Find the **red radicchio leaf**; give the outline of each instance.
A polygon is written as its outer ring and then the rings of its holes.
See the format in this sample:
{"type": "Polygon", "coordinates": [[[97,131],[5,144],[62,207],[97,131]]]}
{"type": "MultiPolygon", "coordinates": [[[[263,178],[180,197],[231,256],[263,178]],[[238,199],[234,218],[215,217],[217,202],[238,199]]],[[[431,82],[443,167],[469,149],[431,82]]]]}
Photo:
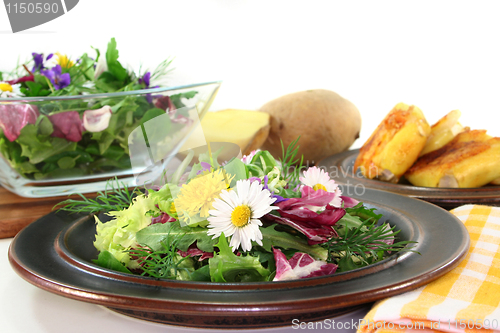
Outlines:
{"type": "Polygon", "coordinates": [[[16,140],[20,134],[21,129],[28,124],[35,124],[37,117],[38,119],[39,114],[38,107],[26,104],[2,104],[0,107],[0,126],[8,140],[12,142],[16,140]]]}
{"type": "Polygon", "coordinates": [[[276,269],[276,274],[274,278],[274,281],[279,281],[285,279],[286,276],[291,274],[292,270],[292,268],[286,257],[280,250],[273,247],[273,252],[275,261],[276,269]]]}
{"type": "Polygon", "coordinates": [[[166,213],[162,213],[160,216],[156,217],[152,217],[151,222],[151,224],[155,224],[160,223],[162,224],[170,222],[174,222],[177,220],[166,213]]]}
{"type": "MultiPolygon", "coordinates": [[[[313,225],[332,226],[346,214],[345,210],[341,208],[336,208],[332,206],[328,205],[323,212],[319,213],[319,214],[307,208],[298,208],[287,210],[282,210],[280,206],[280,208],[279,212],[282,217],[286,217],[290,219],[294,220],[298,222],[304,222],[313,225]]],[[[281,205],[278,202],[278,207],[281,205]]]]}
{"type": "MultiPolygon", "coordinates": [[[[377,241],[382,242],[390,246],[394,244],[394,232],[392,231],[388,232],[386,232],[383,234],[388,235],[392,235],[392,236],[377,240],[377,241]]],[[[385,224],[384,225],[384,230],[388,230],[387,231],[391,228],[389,224],[387,223],[385,224]]],[[[374,247],[368,247],[372,249],[377,247],[376,246],[372,246],[374,247]]],[[[391,252],[389,251],[388,251],[389,253],[391,252]]]]}
{"type": "Polygon", "coordinates": [[[334,264],[324,262],[320,260],[316,260],[308,254],[299,252],[295,253],[289,261],[288,261],[283,253],[278,249],[273,248],[273,252],[276,264],[276,273],[274,281],[279,281],[296,279],[330,275],[334,273],[338,266],[334,264]]]}
{"type": "Polygon", "coordinates": [[[18,84],[16,83],[21,83],[25,82],[30,81],[34,82],[34,75],[29,75],[27,76],[21,77],[13,80],[7,81],[6,82],[11,85],[18,84]]]}
{"type": "MultiPolygon", "coordinates": [[[[394,240],[395,238],[393,234],[395,233],[392,231],[390,231],[390,234],[393,236],[380,240],[383,242],[387,244],[388,245],[392,245],[394,244],[394,240]]],[[[385,224],[385,230],[390,229],[390,225],[389,224],[385,224]]]]}
{"type": "Polygon", "coordinates": [[[279,208],[278,212],[280,217],[274,215],[268,214],[264,217],[267,219],[277,223],[288,225],[301,232],[307,236],[310,245],[323,243],[335,236],[338,236],[332,227],[339,220],[346,214],[345,209],[332,207],[329,203],[334,198],[335,194],[321,190],[314,191],[309,185],[302,188],[302,198],[290,198],[289,200],[280,202],[276,204],[279,208]],[[318,213],[310,209],[311,206],[321,207],[326,206],[323,212],[318,213]]]}
{"type": "Polygon", "coordinates": [[[350,197],[345,196],[341,196],[344,208],[351,208],[356,206],[359,202],[359,201],[350,197]]]}
{"type": "Polygon", "coordinates": [[[172,111],[176,110],[176,108],[169,96],[165,96],[158,98],[154,103],[154,105],[158,108],[163,110],[172,112],[172,111]]]}
{"type": "Polygon", "coordinates": [[[153,252],[149,249],[140,245],[137,245],[137,247],[132,248],[129,253],[131,261],[132,260],[138,260],[140,266],[144,266],[146,257],[142,255],[142,253],[140,252],[144,251],[149,254],[153,252]],[[135,252],[133,251],[136,250],[140,250],[142,251],[135,252]]]}
{"type": "Polygon", "coordinates": [[[279,206],[281,210],[289,210],[293,208],[300,208],[306,206],[313,206],[322,207],[327,205],[334,199],[336,194],[332,192],[328,192],[321,189],[314,191],[310,186],[304,186],[301,190],[301,198],[291,198],[283,202],[280,202],[278,206],[279,206]]]}
{"type": "Polygon", "coordinates": [[[205,259],[209,258],[213,258],[213,253],[209,252],[205,252],[198,249],[195,245],[191,245],[188,249],[187,251],[182,251],[178,250],[177,253],[183,257],[189,256],[193,257],[196,256],[200,256],[200,258],[198,258],[198,261],[202,261],[205,259]]]}
{"type": "Polygon", "coordinates": [[[69,141],[77,142],[81,140],[82,136],[82,131],[84,130],[83,125],[78,112],[76,111],[69,111],[55,114],[50,116],[48,116],[53,125],[54,130],[51,136],[56,137],[67,139],[69,141]]]}
{"type": "Polygon", "coordinates": [[[266,214],[263,218],[267,221],[290,226],[295,229],[304,234],[308,239],[308,244],[311,245],[324,243],[333,237],[338,237],[338,235],[334,229],[329,226],[317,225],[312,226],[306,222],[297,222],[291,219],[270,214],[266,214]]]}

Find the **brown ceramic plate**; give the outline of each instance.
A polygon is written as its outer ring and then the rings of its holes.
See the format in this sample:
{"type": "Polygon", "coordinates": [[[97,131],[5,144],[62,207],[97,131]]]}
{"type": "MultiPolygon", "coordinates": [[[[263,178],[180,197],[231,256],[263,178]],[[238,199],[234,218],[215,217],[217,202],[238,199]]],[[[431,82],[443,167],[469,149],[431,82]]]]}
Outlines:
{"type": "Polygon", "coordinates": [[[324,168],[337,183],[345,185],[350,185],[358,188],[358,192],[363,188],[368,188],[382,190],[404,195],[424,200],[435,204],[446,209],[451,209],[466,204],[476,204],[496,206],[500,206],[500,186],[487,186],[476,188],[435,188],[414,186],[409,183],[401,183],[395,184],[374,180],[368,179],[362,176],[360,172],[354,169],[354,163],[360,150],[350,150],[327,158],[321,161],[318,166],[324,168]]]}
{"type": "Polygon", "coordinates": [[[294,318],[303,321],[320,320],[337,316],[353,310],[361,305],[417,288],[437,278],[457,266],[466,254],[469,246],[469,237],[466,229],[458,219],[443,209],[426,202],[387,192],[368,189],[357,198],[368,206],[376,208],[390,224],[401,230],[399,238],[418,242],[414,250],[421,253],[408,252],[390,257],[382,262],[368,267],[334,275],[284,282],[222,283],[192,282],[161,280],[111,271],[94,265],[91,260],[98,255],[92,244],[95,233],[95,224],[92,217],[69,215],[62,212],[50,214],[31,224],[20,232],[13,241],[9,250],[9,261],[19,275],[36,286],[57,294],[79,300],[102,305],[121,313],[138,318],[175,325],[209,328],[256,328],[291,325],[294,318]]]}

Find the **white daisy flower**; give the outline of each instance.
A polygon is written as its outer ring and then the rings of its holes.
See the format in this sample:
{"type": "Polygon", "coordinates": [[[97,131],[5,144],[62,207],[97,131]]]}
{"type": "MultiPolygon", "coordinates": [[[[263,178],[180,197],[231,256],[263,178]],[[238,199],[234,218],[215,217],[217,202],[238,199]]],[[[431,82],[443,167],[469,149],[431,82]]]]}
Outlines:
{"type": "Polygon", "coordinates": [[[303,177],[299,177],[299,179],[304,185],[312,187],[316,191],[321,189],[327,192],[335,193],[335,197],[330,203],[330,205],[337,208],[341,207],[342,201],[341,196],[342,194],[340,189],[334,180],[330,179],[329,175],[323,170],[315,166],[309,168],[303,172],[303,177]]]}
{"type": "Polygon", "coordinates": [[[213,235],[216,239],[223,232],[226,237],[231,237],[230,245],[234,251],[238,249],[241,244],[243,251],[249,251],[252,247],[252,241],[256,241],[260,245],[262,245],[262,234],[259,228],[262,224],[260,218],[274,209],[279,208],[271,205],[276,199],[271,197],[271,193],[256,181],[252,182],[249,180],[239,180],[236,184],[236,191],[232,190],[223,190],[220,195],[220,199],[216,198],[212,205],[215,210],[209,210],[210,217],[208,217],[209,225],[208,235],[213,235]]]}
{"type": "Polygon", "coordinates": [[[21,84],[17,84],[11,85],[9,83],[5,82],[0,82],[0,98],[1,98],[21,97],[25,95],[23,94],[20,92],[21,84]]]}

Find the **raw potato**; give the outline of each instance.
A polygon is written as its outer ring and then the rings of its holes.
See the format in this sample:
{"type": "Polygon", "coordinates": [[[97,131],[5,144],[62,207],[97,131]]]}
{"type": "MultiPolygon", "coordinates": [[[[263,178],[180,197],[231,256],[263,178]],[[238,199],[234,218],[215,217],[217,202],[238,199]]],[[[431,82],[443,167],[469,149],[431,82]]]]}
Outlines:
{"type": "Polygon", "coordinates": [[[260,108],[260,111],[267,112],[271,117],[271,129],[268,137],[261,149],[268,150],[275,157],[282,157],[281,139],[285,148],[300,136],[298,157],[303,154],[305,163],[314,164],[331,155],[347,150],[359,136],[361,125],[361,116],[356,106],[333,91],[325,90],[308,90],[283,96],[269,102],[260,108]]]}
{"type": "Polygon", "coordinates": [[[253,150],[260,148],[268,136],[270,127],[270,119],[267,113],[257,111],[233,109],[227,109],[222,111],[212,112],[207,112],[201,122],[203,132],[197,131],[188,139],[181,150],[181,152],[191,147],[196,147],[201,145],[201,141],[214,142],[228,142],[236,144],[239,146],[243,155],[247,155],[253,150]],[[199,136],[203,134],[204,138],[199,136]]]}
{"type": "Polygon", "coordinates": [[[227,109],[216,112],[208,112],[201,122],[204,133],[207,141],[212,142],[229,142],[237,144],[240,148],[243,155],[247,155],[252,151],[261,147],[267,138],[270,130],[269,115],[265,113],[257,111],[232,109],[227,109]]]}

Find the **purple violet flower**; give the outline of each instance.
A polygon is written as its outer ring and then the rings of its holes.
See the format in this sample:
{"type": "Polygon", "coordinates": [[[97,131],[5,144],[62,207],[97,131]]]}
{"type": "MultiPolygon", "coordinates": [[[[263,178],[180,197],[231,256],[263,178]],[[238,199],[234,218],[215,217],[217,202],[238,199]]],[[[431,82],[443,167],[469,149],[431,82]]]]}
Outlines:
{"type": "MultiPolygon", "coordinates": [[[[44,57],[43,53],[38,54],[38,53],[33,52],[32,54],[34,62],[35,63],[32,69],[32,72],[40,71],[44,69],[45,69],[44,62],[44,57]]],[[[53,54],[51,54],[53,53],[49,54],[45,60],[46,61],[47,61],[52,58],[53,54]]]]}
{"type": "Polygon", "coordinates": [[[263,189],[267,189],[271,194],[272,199],[273,198],[276,198],[275,204],[283,201],[287,201],[288,199],[289,198],[285,198],[278,195],[274,194],[275,193],[268,188],[268,183],[269,179],[267,175],[265,175],[264,178],[264,184],[263,189]]]}
{"type": "Polygon", "coordinates": [[[209,163],[204,162],[200,162],[200,166],[201,164],[202,169],[197,172],[197,176],[198,175],[206,171],[210,171],[212,167],[209,163]]]}
{"type": "Polygon", "coordinates": [[[55,89],[58,90],[62,89],[66,87],[70,84],[71,80],[69,73],[60,74],[62,73],[61,67],[60,65],[56,65],[56,66],[49,70],[42,70],[40,71],[42,75],[46,76],[51,82],[54,86],[55,89]]]}
{"type": "MultiPolygon", "coordinates": [[[[141,84],[144,83],[145,87],[145,89],[156,88],[160,87],[158,85],[150,88],[150,82],[151,74],[149,71],[145,73],[141,79],[140,77],[138,81],[140,85],[141,84]]],[[[146,94],[146,98],[149,103],[152,103],[154,97],[159,97],[157,96],[153,96],[150,94],[146,94]]]]}
{"type": "Polygon", "coordinates": [[[148,72],[144,74],[142,78],[139,78],[139,84],[140,84],[144,83],[146,88],[149,88],[150,82],[151,73],[149,72],[148,72]]]}
{"type": "MultiPolygon", "coordinates": [[[[250,177],[249,179],[251,182],[258,181],[260,185],[261,183],[261,179],[258,177],[250,177]]],[[[267,187],[267,183],[265,186],[266,189],[268,189],[267,187]]]]}

